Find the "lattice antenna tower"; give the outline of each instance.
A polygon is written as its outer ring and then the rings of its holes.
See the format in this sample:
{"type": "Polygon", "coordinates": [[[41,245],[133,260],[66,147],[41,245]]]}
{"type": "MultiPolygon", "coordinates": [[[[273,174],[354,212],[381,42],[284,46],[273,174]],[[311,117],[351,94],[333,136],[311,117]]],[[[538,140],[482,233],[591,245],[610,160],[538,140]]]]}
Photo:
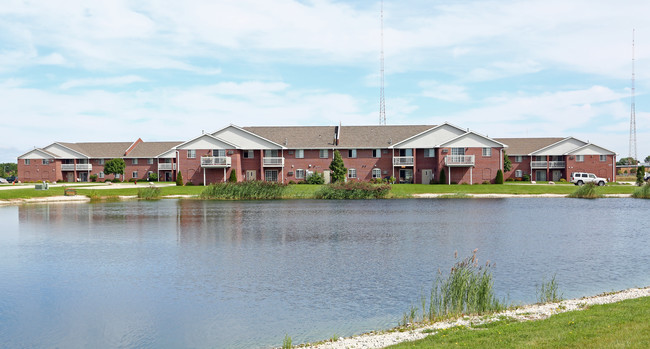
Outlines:
{"type": "Polygon", "coordinates": [[[379,125],[386,125],[385,101],[384,90],[384,45],[383,22],[383,0],[381,2],[381,34],[381,40],[380,63],[380,92],[379,125]]]}
{"type": "Polygon", "coordinates": [[[635,106],[635,39],[635,29],[633,29],[632,52],[632,67],[631,90],[631,106],[630,129],[629,152],[629,156],[636,161],[637,159],[637,144],[636,129],[635,106]]]}

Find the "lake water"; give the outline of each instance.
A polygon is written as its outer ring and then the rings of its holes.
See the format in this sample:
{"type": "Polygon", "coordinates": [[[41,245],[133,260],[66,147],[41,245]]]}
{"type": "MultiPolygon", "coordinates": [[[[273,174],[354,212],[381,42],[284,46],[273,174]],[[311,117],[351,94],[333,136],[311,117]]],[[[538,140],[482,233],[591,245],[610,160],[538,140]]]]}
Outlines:
{"type": "Polygon", "coordinates": [[[421,294],[428,292],[439,268],[446,274],[454,262],[454,250],[463,258],[477,247],[480,261],[493,260],[496,292],[514,303],[535,302],[538,283],[556,274],[565,297],[570,298],[650,284],[650,235],[646,217],[650,207],[650,200],[618,199],[527,199],[320,201],[313,200],[234,202],[179,200],[85,204],[53,204],[0,207],[0,342],[5,347],[171,347],[263,348],[281,345],[286,333],[297,343],[326,339],[393,327],[421,294]]]}

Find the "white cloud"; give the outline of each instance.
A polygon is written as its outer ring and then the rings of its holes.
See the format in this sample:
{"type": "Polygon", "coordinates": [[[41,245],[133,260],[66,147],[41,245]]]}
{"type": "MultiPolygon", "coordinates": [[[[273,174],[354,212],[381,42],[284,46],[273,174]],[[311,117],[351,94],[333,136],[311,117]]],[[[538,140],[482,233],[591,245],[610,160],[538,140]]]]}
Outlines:
{"type": "Polygon", "coordinates": [[[460,102],[469,100],[469,95],[468,95],[464,86],[447,84],[442,84],[435,81],[423,81],[418,84],[421,89],[422,87],[422,94],[423,96],[446,101],[455,102],[460,102]]]}
{"type": "Polygon", "coordinates": [[[111,86],[117,86],[130,84],[140,82],[146,82],[147,80],[141,77],[133,75],[129,75],[127,76],[105,78],[78,79],[68,81],[62,84],[59,88],[65,89],[76,88],[80,87],[111,86]]]}

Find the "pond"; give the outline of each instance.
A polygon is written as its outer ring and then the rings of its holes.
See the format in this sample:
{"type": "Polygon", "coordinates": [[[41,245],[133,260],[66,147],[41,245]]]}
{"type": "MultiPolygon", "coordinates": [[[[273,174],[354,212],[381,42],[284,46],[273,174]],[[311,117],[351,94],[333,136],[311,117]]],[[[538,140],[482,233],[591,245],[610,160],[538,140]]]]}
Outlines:
{"type": "Polygon", "coordinates": [[[422,294],[428,293],[439,270],[446,274],[455,261],[454,252],[465,258],[477,247],[480,262],[494,261],[495,288],[498,295],[512,303],[535,303],[537,286],[555,274],[566,299],[650,284],[650,235],[645,221],[650,201],[629,199],[434,199],[345,201],[298,200],[239,202],[185,200],[137,201],[88,204],[52,204],[0,207],[0,341],[6,347],[183,347],[264,348],[281,345],[286,333],[297,343],[326,339],[393,327],[422,294]]]}

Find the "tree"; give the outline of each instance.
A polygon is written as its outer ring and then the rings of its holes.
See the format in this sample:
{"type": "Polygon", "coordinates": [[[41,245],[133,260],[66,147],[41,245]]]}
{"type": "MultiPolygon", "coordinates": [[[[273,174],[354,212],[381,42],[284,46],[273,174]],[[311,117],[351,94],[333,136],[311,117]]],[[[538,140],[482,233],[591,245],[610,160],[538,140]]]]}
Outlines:
{"type": "Polygon", "coordinates": [[[626,158],[621,158],[617,163],[617,165],[624,165],[622,166],[629,165],[636,165],[637,163],[637,162],[634,158],[630,157],[624,157],[626,158]]]}
{"type": "Polygon", "coordinates": [[[645,169],[645,167],[643,166],[639,166],[637,171],[636,174],[636,184],[638,185],[642,185],[644,181],[645,169]]]}
{"type": "Polygon", "coordinates": [[[228,181],[228,182],[235,183],[237,182],[237,179],[236,170],[232,169],[228,181]]]}
{"type": "Polygon", "coordinates": [[[4,177],[2,178],[8,177],[12,175],[17,175],[17,163],[0,163],[0,177],[4,177]]]}
{"type": "Polygon", "coordinates": [[[512,167],[511,161],[510,160],[506,152],[504,150],[503,155],[504,159],[503,160],[503,171],[506,172],[511,171],[512,167]]]}
{"type": "Polygon", "coordinates": [[[495,182],[497,184],[503,184],[504,182],[503,173],[500,168],[497,172],[495,182]]]}
{"type": "Polygon", "coordinates": [[[443,167],[440,171],[439,180],[439,184],[447,184],[446,175],[444,168],[443,167]]]}
{"type": "Polygon", "coordinates": [[[176,185],[179,186],[183,186],[183,179],[181,171],[178,171],[176,178],[176,185]]]}
{"type": "Polygon", "coordinates": [[[338,150],[335,150],[333,159],[329,167],[332,172],[331,177],[332,183],[336,183],[338,181],[344,181],[347,175],[347,169],[344,165],[342,158],[338,150]]]}
{"type": "Polygon", "coordinates": [[[123,174],[126,166],[124,160],[120,158],[115,158],[105,162],[104,168],[103,172],[106,174],[113,174],[114,176],[123,174]]]}
{"type": "Polygon", "coordinates": [[[650,155],[648,156],[644,159],[645,164],[646,163],[650,163],[650,155]]]}

